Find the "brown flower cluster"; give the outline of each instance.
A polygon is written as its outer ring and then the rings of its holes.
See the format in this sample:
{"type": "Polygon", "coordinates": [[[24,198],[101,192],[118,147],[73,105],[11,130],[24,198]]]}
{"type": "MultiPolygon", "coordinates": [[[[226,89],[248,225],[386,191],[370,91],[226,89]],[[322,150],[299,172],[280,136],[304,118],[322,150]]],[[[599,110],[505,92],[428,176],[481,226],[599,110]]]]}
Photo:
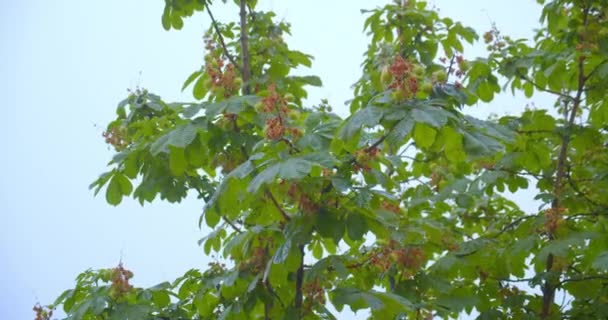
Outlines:
{"type": "Polygon", "coordinates": [[[50,320],[53,314],[53,309],[50,308],[46,306],[42,306],[38,303],[33,307],[33,311],[35,312],[35,320],[50,320]]]}
{"type": "Polygon", "coordinates": [[[293,201],[298,203],[298,207],[301,212],[307,215],[311,215],[319,211],[319,205],[312,200],[306,193],[300,191],[296,183],[291,183],[287,191],[287,195],[289,199],[293,201]]]}
{"type": "Polygon", "coordinates": [[[414,64],[406,60],[401,56],[397,56],[392,64],[389,68],[389,72],[393,79],[389,86],[389,88],[402,93],[405,99],[415,97],[418,91],[418,87],[419,79],[420,74],[416,74],[414,68],[414,64]]]}
{"type": "Polygon", "coordinates": [[[326,301],[325,291],[323,287],[322,287],[317,279],[316,280],[304,284],[302,288],[303,294],[305,298],[304,305],[304,309],[310,311],[314,305],[325,305],[326,301]]]}
{"type": "Polygon", "coordinates": [[[360,149],[355,152],[355,159],[354,168],[355,172],[365,171],[366,172],[372,169],[369,165],[370,161],[378,159],[381,151],[378,147],[365,147],[367,148],[360,149]]]}
{"type": "Polygon", "coordinates": [[[400,214],[401,210],[398,204],[395,204],[386,200],[384,200],[381,205],[382,209],[392,212],[396,214],[400,214]]]}
{"type": "Polygon", "coordinates": [[[127,131],[125,127],[121,126],[113,126],[107,130],[102,133],[103,138],[104,138],[106,143],[111,145],[118,151],[124,150],[130,143],[130,141],[127,136],[127,131]]]}
{"type": "Polygon", "coordinates": [[[555,234],[559,226],[563,224],[563,214],[566,209],[561,207],[556,209],[550,208],[544,211],[544,216],[545,214],[544,231],[551,235],[555,234]]]}
{"type": "Polygon", "coordinates": [[[133,273],[129,270],[125,269],[121,263],[117,267],[112,269],[110,275],[111,282],[110,295],[115,299],[120,297],[129,292],[133,288],[129,281],[133,276],[133,273]]]}
{"type": "Polygon", "coordinates": [[[502,36],[499,30],[494,26],[491,30],[484,33],[483,37],[484,41],[487,45],[487,49],[491,51],[497,51],[505,48],[510,40],[509,36],[502,36]]]}
{"type": "Polygon", "coordinates": [[[401,268],[414,272],[420,269],[427,259],[427,258],[421,247],[415,246],[408,246],[402,247],[396,241],[392,241],[387,245],[383,246],[380,250],[373,252],[370,258],[371,263],[379,269],[384,272],[388,271],[393,265],[395,265],[401,268]]]}
{"type": "Polygon", "coordinates": [[[302,136],[302,131],[298,128],[288,126],[288,121],[287,119],[291,109],[288,108],[288,104],[293,98],[293,96],[289,94],[282,96],[278,93],[274,84],[271,84],[268,88],[269,94],[260,101],[256,106],[256,110],[259,112],[272,114],[266,121],[264,130],[266,137],[270,140],[279,140],[289,135],[296,139],[302,136]]]}
{"type": "Polygon", "coordinates": [[[239,264],[239,271],[245,271],[250,273],[257,274],[263,271],[268,261],[268,257],[267,250],[262,247],[255,247],[251,253],[251,257],[244,261],[239,264]]]}
{"type": "Polygon", "coordinates": [[[226,59],[217,48],[216,44],[210,39],[206,39],[206,48],[208,53],[205,57],[205,70],[211,79],[207,84],[210,88],[212,92],[218,96],[229,97],[238,93],[242,84],[242,79],[237,74],[235,67],[232,63],[225,63],[226,59]]]}

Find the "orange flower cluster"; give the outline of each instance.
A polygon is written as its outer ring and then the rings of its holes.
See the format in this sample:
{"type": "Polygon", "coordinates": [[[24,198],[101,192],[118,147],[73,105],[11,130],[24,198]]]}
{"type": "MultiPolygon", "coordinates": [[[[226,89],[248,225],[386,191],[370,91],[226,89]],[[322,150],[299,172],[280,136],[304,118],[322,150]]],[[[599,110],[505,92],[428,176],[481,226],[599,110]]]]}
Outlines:
{"type": "Polygon", "coordinates": [[[392,64],[389,68],[389,72],[392,76],[393,80],[389,86],[389,88],[396,90],[400,90],[404,92],[404,97],[407,99],[414,97],[418,91],[418,78],[414,71],[414,65],[400,56],[397,56],[392,64]]]}
{"type": "Polygon", "coordinates": [[[302,288],[303,293],[305,297],[304,306],[305,310],[311,311],[315,304],[321,305],[325,305],[326,301],[325,291],[323,287],[319,283],[319,281],[315,279],[314,281],[305,284],[302,288]]]}
{"type": "Polygon", "coordinates": [[[556,210],[552,208],[545,210],[544,214],[545,216],[544,231],[551,235],[555,234],[557,229],[563,222],[563,214],[566,209],[561,207],[556,210]]]}
{"type": "Polygon", "coordinates": [[[262,272],[266,266],[268,259],[267,254],[267,250],[261,247],[257,247],[252,250],[251,257],[244,261],[239,264],[239,270],[249,272],[255,274],[262,272]]]}
{"type": "Polygon", "coordinates": [[[395,204],[388,201],[384,200],[381,205],[382,209],[398,214],[402,211],[401,210],[398,204],[395,204]]]}
{"type": "Polygon", "coordinates": [[[290,111],[288,107],[288,99],[285,98],[291,95],[282,96],[278,93],[274,84],[270,84],[268,88],[269,94],[261,100],[261,102],[255,107],[258,112],[270,113],[274,115],[266,120],[265,131],[266,138],[273,140],[279,140],[288,134],[295,138],[298,138],[302,136],[302,132],[299,128],[287,127],[287,117],[290,111]]]}
{"type": "Polygon", "coordinates": [[[209,75],[211,90],[217,93],[221,93],[225,97],[229,97],[238,93],[242,84],[242,80],[237,75],[234,65],[231,63],[226,64],[225,59],[217,49],[216,51],[216,46],[211,39],[206,39],[206,48],[209,53],[205,57],[205,72],[209,75]]]}
{"type": "Polygon", "coordinates": [[[287,195],[290,200],[298,203],[298,207],[303,213],[307,215],[311,215],[319,211],[319,205],[312,200],[306,193],[300,191],[296,183],[291,183],[287,191],[287,195]]]}
{"type": "Polygon", "coordinates": [[[110,128],[102,133],[106,143],[112,145],[115,149],[119,151],[125,149],[130,143],[127,137],[126,128],[122,127],[114,126],[110,128]]]}
{"type": "Polygon", "coordinates": [[[270,118],[266,121],[266,126],[265,130],[266,134],[266,137],[271,140],[277,140],[281,138],[285,135],[286,127],[284,126],[282,117],[278,114],[277,116],[270,118]]]}
{"type": "Polygon", "coordinates": [[[123,268],[122,264],[119,264],[118,267],[112,269],[110,277],[111,281],[111,285],[110,294],[113,298],[118,298],[129,292],[133,288],[131,284],[130,286],[129,279],[133,278],[133,273],[127,269],[123,268]]]}
{"type": "Polygon", "coordinates": [[[44,307],[37,303],[33,308],[33,310],[35,313],[35,320],[50,320],[53,314],[53,310],[47,307],[44,307]]]}
{"type": "Polygon", "coordinates": [[[353,167],[355,172],[365,171],[366,172],[370,170],[369,162],[378,158],[381,150],[377,147],[370,147],[372,148],[367,147],[367,148],[360,149],[355,152],[355,163],[353,167]]]}
{"type": "Polygon", "coordinates": [[[420,247],[412,246],[400,247],[395,241],[391,241],[388,245],[384,246],[381,250],[374,252],[370,258],[371,263],[382,271],[385,272],[389,270],[391,266],[396,265],[399,267],[413,271],[419,270],[426,261],[427,257],[420,247]]]}

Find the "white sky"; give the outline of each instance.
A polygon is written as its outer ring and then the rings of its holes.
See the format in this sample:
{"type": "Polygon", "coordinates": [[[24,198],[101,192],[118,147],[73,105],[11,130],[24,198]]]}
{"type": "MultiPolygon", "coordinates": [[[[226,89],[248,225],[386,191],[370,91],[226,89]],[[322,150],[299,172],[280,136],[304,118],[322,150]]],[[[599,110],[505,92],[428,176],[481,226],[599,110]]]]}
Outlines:
{"type": "MultiPolygon", "coordinates": [[[[102,193],[96,199],[87,187],[104,169],[112,154],[101,138],[102,127],[113,118],[116,104],[125,96],[127,87],[143,86],[169,100],[190,100],[189,91],[179,94],[183,80],[202,63],[202,34],[209,21],[204,13],[187,20],[183,31],[165,32],[159,21],[165,1],[123,0],[89,1],[66,0],[52,1],[34,0],[14,1],[2,0],[0,6],[0,92],[3,123],[0,127],[2,146],[0,185],[0,319],[33,319],[32,306],[37,302],[50,303],[65,289],[73,287],[75,275],[88,268],[114,267],[121,257],[126,267],[135,272],[134,284],[148,286],[177,277],[190,268],[204,268],[208,260],[195,242],[206,233],[198,229],[197,222],[203,203],[193,198],[176,205],[158,202],[143,208],[129,198],[116,208],[107,205],[102,193]]],[[[341,114],[347,114],[343,102],[351,97],[350,85],[360,76],[360,62],[367,43],[362,31],[363,18],[358,9],[374,7],[387,1],[259,0],[263,8],[271,8],[293,25],[291,47],[314,55],[316,59],[310,72],[321,77],[326,87],[311,91],[311,102],[327,97],[341,114]]],[[[435,0],[442,13],[475,28],[480,34],[489,29],[493,20],[504,33],[517,37],[529,37],[538,20],[540,9],[532,0],[494,1],[470,0],[435,0]]],[[[468,110],[478,115],[521,111],[526,100],[505,95],[489,106],[481,106],[468,110]]],[[[235,14],[235,7],[216,2],[213,12],[222,21],[235,14]]],[[[465,52],[466,59],[483,54],[481,50],[465,52]]],[[[522,207],[532,211],[535,206],[526,201],[522,207]]]]}

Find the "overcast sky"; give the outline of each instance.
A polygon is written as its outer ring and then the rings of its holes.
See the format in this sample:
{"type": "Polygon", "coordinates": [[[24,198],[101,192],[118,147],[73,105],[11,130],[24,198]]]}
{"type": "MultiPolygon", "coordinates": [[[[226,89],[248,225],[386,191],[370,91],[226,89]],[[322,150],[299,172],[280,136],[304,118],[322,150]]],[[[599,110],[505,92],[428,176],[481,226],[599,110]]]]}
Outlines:
{"type": "MultiPolygon", "coordinates": [[[[175,278],[191,268],[204,268],[208,260],[196,243],[207,231],[198,229],[197,222],[203,204],[193,197],[176,206],[160,202],[143,207],[128,198],[118,208],[107,205],[103,196],[95,198],[87,186],[101,173],[112,154],[101,137],[102,129],[114,116],[116,103],[125,97],[127,88],[144,87],[168,100],[191,100],[189,92],[180,93],[181,86],[186,77],[201,65],[203,54],[202,35],[209,21],[200,13],[185,21],[184,30],[167,32],[162,29],[160,18],[165,1],[123,0],[90,1],[64,0],[1,0],[0,5],[0,99],[2,113],[0,166],[3,170],[0,176],[0,319],[33,319],[32,306],[37,302],[50,303],[65,289],[73,287],[76,275],[84,269],[114,267],[121,258],[127,268],[135,272],[134,283],[139,286],[149,286],[175,278]]],[[[309,73],[321,76],[326,87],[311,91],[311,104],[327,97],[341,115],[347,114],[343,102],[351,97],[350,85],[360,76],[360,63],[367,41],[362,32],[363,17],[358,10],[386,3],[379,0],[306,0],[259,0],[262,8],[275,10],[279,17],[292,23],[293,38],[289,40],[291,47],[314,55],[316,59],[309,73]]],[[[537,24],[540,9],[534,1],[435,0],[440,12],[475,28],[480,34],[490,29],[493,20],[504,33],[517,37],[529,37],[537,24]]],[[[527,102],[508,94],[501,97],[490,106],[478,106],[467,111],[480,116],[518,112],[527,102]]],[[[212,9],[219,20],[225,20],[236,15],[235,7],[216,1],[212,9]]],[[[466,58],[483,55],[482,47],[464,53],[466,58]]],[[[534,204],[522,203],[525,210],[534,210],[534,204]]]]}

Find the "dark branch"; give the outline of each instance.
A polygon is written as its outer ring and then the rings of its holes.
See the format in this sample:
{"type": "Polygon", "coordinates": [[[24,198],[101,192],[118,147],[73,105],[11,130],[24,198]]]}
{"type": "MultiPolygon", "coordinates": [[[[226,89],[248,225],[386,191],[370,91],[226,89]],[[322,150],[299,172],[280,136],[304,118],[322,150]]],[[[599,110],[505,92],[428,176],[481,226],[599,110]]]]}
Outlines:
{"type": "Polygon", "coordinates": [[[272,201],[274,205],[279,211],[283,217],[286,221],[290,221],[292,219],[291,218],[280,205],[274,196],[270,191],[271,190],[266,189],[265,192],[266,196],[272,201]]]}
{"type": "Polygon", "coordinates": [[[574,100],[574,98],[569,95],[553,90],[543,87],[539,85],[531,79],[525,75],[518,72],[517,71],[517,75],[522,79],[532,84],[537,90],[553,94],[567,100],[574,100]]]}
{"type": "Polygon", "coordinates": [[[224,54],[229,60],[236,68],[240,68],[239,65],[232,56],[229,51],[227,47],[221,32],[219,28],[218,24],[209,8],[209,5],[206,5],[205,7],[208,14],[212,22],[212,24],[220,41],[220,43],[224,52],[224,54]]]}
{"type": "Polygon", "coordinates": [[[608,280],[608,276],[587,276],[589,277],[573,278],[565,279],[560,282],[560,284],[563,284],[569,282],[575,282],[593,280],[608,280]]]}
{"type": "Polygon", "coordinates": [[[227,217],[223,216],[222,217],[223,221],[232,227],[236,232],[240,233],[243,231],[230,220],[227,217]]]}
{"type": "Polygon", "coordinates": [[[589,74],[587,74],[585,78],[586,80],[590,78],[592,76],[599,70],[602,65],[608,62],[608,59],[605,59],[599,63],[596,67],[589,72],[589,74]]]}
{"type": "Polygon", "coordinates": [[[251,93],[250,86],[251,75],[250,64],[250,56],[248,40],[247,21],[247,0],[240,0],[240,27],[241,35],[240,39],[241,47],[241,59],[242,63],[241,70],[241,74],[243,81],[243,92],[246,96],[251,93]]]}

